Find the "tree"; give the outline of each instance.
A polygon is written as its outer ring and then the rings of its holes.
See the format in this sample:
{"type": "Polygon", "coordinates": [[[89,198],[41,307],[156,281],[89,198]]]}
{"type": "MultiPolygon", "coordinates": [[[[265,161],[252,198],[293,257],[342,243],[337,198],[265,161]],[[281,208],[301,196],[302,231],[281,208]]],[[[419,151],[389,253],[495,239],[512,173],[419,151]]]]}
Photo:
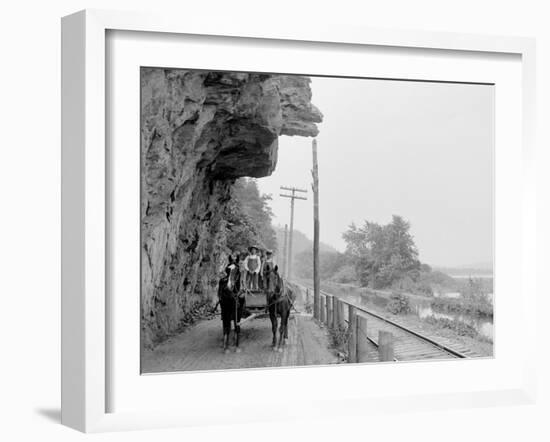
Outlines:
{"type": "Polygon", "coordinates": [[[271,223],[273,214],[268,202],[272,200],[270,195],[261,195],[255,180],[243,178],[236,181],[232,188],[231,199],[225,211],[224,217],[226,222],[226,245],[230,252],[235,252],[244,250],[249,246],[253,244],[259,247],[270,249],[275,251],[277,247],[276,235],[271,223]]]}
{"type": "Polygon", "coordinates": [[[353,260],[357,275],[362,285],[368,285],[378,288],[390,286],[404,277],[408,277],[414,281],[418,279],[420,272],[420,263],[418,259],[418,252],[412,236],[409,231],[411,226],[406,220],[397,215],[393,215],[392,222],[386,225],[381,225],[373,222],[365,221],[362,228],[352,224],[343,235],[347,245],[346,252],[353,260]]]}

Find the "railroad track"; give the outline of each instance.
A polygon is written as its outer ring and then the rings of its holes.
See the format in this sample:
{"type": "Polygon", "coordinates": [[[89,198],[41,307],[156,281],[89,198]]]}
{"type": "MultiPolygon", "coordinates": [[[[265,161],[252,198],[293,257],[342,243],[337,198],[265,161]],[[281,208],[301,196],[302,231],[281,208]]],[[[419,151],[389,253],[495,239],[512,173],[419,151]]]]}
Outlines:
{"type": "Polygon", "coordinates": [[[369,351],[369,360],[378,361],[378,339],[379,331],[386,331],[392,333],[394,340],[394,360],[397,361],[435,359],[443,359],[466,358],[471,357],[466,354],[450,347],[436,340],[363,308],[355,306],[357,309],[357,314],[367,318],[367,328],[365,336],[372,346],[372,351],[369,351]]]}
{"type": "Polygon", "coordinates": [[[347,309],[350,304],[356,309],[357,314],[367,319],[367,330],[360,331],[369,342],[368,355],[369,361],[379,362],[378,341],[379,331],[386,331],[392,333],[394,342],[394,361],[404,361],[434,359],[447,359],[481,357],[483,356],[469,349],[444,338],[430,336],[387,318],[362,306],[357,305],[335,295],[321,291],[322,296],[333,296],[341,300],[346,307],[345,317],[348,318],[347,309]]]}

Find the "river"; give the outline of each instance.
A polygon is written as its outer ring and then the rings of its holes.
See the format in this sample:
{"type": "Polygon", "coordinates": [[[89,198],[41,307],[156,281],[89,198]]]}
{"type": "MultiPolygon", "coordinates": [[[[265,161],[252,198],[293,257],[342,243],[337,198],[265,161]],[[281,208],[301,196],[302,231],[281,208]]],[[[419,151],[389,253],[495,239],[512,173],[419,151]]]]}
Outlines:
{"type": "MultiPolygon", "coordinates": [[[[437,318],[445,318],[451,320],[459,320],[473,327],[481,335],[489,339],[493,340],[494,332],[493,322],[492,318],[478,316],[458,313],[446,312],[445,313],[436,311],[431,307],[431,300],[425,297],[410,295],[409,299],[413,313],[417,315],[422,320],[429,316],[437,318]]],[[[385,310],[388,303],[388,295],[369,292],[363,289],[349,285],[338,285],[338,287],[330,285],[325,288],[330,293],[338,294],[343,299],[354,304],[368,308],[374,306],[385,310]]],[[[461,295],[458,293],[447,293],[440,295],[434,295],[453,298],[457,298],[461,295]]],[[[489,294],[490,298],[492,299],[492,294],[489,294]]]]}
{"type": "Polygon", "coordinates": [[[413,311],[422,319],[431,316],[439,319],[443,318],[451,320],[458,320],[467,324],[476,329],[476,331],[486,338],[493,339],[493,320],[490,318],[464,314],[452,313],[444,313],[435,311],[432,309],[430,301],[419,300],[415,300],[412,302],[413,306],[413,311]]]}

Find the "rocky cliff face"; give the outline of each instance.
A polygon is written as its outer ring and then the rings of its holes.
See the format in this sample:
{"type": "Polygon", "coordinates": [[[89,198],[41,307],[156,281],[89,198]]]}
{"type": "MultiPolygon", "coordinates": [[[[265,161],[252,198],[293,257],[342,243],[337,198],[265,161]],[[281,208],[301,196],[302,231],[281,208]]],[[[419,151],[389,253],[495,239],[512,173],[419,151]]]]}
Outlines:
{"type": "Polygon", "coordinates": [[[323,116],[311,103],[310,80],[306,77],[143,68],[141,72],[141,171],[142,188],[141,209],[142,231],[141,293],[142,299],[142,342],[149,347],[178,328],[186,314],[195,306],[213,297],[222,263],[226,256],[225,241],[224,209],[231,196],[231,187],[235,179],[246,176],[259,177],[270,175],[276,166],[279,135],[315,136],[318,132],[315,123],[320,122],[323,116]]]}

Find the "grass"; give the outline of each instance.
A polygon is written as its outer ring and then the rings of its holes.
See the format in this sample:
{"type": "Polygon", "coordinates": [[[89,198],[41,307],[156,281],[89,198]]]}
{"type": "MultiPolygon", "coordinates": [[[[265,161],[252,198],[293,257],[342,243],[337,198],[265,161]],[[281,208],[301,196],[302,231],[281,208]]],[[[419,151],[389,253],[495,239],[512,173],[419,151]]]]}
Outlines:
{"type": "Polygon", "coordinates": [[[431,307],[435,310],[441,312],[460,313],[478,316],[491,317],[493,316],[493,305],[485,296],[478,296],[476,297],[444,298],[436,298],[431,301],[431,307]]]}
{"type": "Polygon", "coordinates": [[[474,327],[459,320],[455,319],[453,320],[445,318],[437,318],[433,316],[428,316],[423,320],[427,323],[442,329],[447,329],[451,330],[459,336],[466,336],[484,342],[492,343],[491,339],[484,336],[477,331],[474,327]]]}

